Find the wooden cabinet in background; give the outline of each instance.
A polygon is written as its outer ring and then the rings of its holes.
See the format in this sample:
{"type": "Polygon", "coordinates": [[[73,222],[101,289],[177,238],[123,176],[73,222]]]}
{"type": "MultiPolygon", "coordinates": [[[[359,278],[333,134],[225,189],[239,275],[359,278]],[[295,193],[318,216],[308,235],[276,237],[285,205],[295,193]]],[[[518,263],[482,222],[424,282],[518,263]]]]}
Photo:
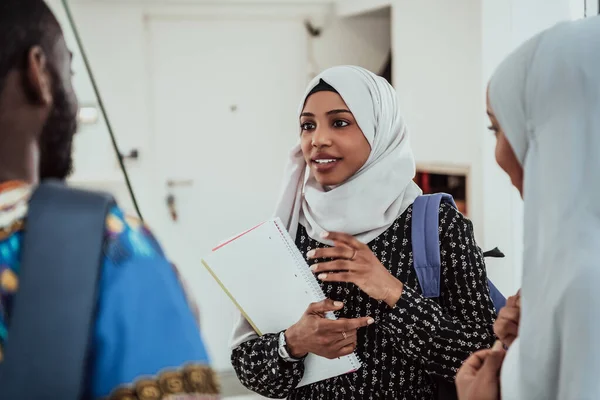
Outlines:
{"type": "Polygon", "coordinates": [[[421,164],[417,164],[417,172],[414,181],[420,186],[424,194],[428,194],[444,192],[452,195],[457,206],[460,212],[466,216],[468,215],[469,205],[469,179],[470,171],[469,167],[451,165],[421,164]]]}

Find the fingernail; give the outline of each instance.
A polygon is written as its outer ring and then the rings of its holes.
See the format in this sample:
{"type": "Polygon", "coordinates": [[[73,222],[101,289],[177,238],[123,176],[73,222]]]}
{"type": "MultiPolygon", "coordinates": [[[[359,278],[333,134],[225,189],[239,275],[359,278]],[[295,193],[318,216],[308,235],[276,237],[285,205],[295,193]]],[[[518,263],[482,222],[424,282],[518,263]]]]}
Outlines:
{"type": "Polygon", "coordinates": [[[322,273],[318,275],[318,279],[324,280],[327,276],[327,274],[326,273],[322,273]]]}
{"type": "Polygon", "coordinates": [[[313,264],[310,268],[310,270],[314,272],[314,270],[315,272],[318,266],[318,264],[313,264]]]}
{"type": "Polygon", "coordinates": [[[310,250],[312,251],[307,252],[307,256],[308,258],[312,258],[315,254],[315,250],[310,250]]]}
{"type": "Polygon", "coordinates": [[[329,235],[329,233],[327,232],[323,232],[319,235],[323,238],[327,238],[329,235]]]}
{"type": "Polygon", "coordinates": [[[338,307],[342,307],[343,305],[343,303],[339,301],[335,301],[334,304],[334,306],[338,307]]]}
{"type": "Polygon", "coordinates": [[[499,352],[503,350],[503,345],[501,341],[497,340],[494,344],[492,348],[492,351],[497,352],[499,352]]]}
{"type": "Polygon", "coordinates": [[[370,325],[374,323],[375,322],[373,318],[370,318],[367,320],[367,324],[370,325]]]}

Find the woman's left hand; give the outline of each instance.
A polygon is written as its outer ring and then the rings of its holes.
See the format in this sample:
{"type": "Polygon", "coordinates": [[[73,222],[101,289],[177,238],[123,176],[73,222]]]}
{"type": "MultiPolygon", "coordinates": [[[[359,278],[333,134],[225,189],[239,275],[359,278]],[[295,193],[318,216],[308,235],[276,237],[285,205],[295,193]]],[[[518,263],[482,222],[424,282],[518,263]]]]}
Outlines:
{"type": "Polygon", "coordinates": [[[472,354],[463,364],[459,370],[456,377],[456,387],[459,400],[500,400],[500,372],[505,355],[502,343],[498,340],[494,345],[492,349],[481,350],[472,354]]]}
{"type": "Polygon", "coordinates": [[[368,246],[359,241],[350,235],[342,233],[326,233],[323,237],[333,242],[335,247],[315,249],[307,253],[308,259],[334,259],[330,261],[315,264],[310,268],[322,282],[352,282],[373,299],[385,301],[390,307],[394,307],[400,298],[403,288],[403,284],[391,274],[381,263],[368,246]]]}

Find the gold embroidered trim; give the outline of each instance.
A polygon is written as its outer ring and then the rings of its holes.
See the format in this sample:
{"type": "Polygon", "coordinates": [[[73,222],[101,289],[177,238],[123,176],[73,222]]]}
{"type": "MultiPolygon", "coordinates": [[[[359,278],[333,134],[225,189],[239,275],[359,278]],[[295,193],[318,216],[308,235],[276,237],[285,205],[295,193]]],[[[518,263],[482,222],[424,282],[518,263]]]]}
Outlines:
{"type": "Polygon", "coordinates": [[[160,373],[156,378],[139,379],[133,386],[120,388],[113,392],[106,400],[156,400],[185,399],[189,398],[194,399],[217,399],[220,392],[220,387],[217,376],[210,367],[197,365],[191,365],[176,371],[171,370],[160,373]]]}
{"type": "Polygon", "coordinates": [[[0,228],[0,241],[1,241],[7,238],[16,232],[21,231],[24,227],[24,222],[23,220],[19,220],[14,222],[10,225],[6,227],[0,228]]]}

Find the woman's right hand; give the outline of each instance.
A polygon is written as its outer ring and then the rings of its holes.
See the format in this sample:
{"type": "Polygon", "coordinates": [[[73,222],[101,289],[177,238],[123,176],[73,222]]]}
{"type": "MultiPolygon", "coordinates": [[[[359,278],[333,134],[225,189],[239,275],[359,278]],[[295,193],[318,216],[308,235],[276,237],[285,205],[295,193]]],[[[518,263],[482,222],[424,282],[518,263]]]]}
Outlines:
{"type": "Polygon", "coordinates": [[[498,316],[494,324],[494,332],[500,341],[508,348],[518,336],[520,313],[520,289],[517,294],[508,298],[505,306],[499,311],[498,316]]]}
{"type": "Polygon", "coordinates": [[[301,358],[310,353],[330,359],[341,357],[352,353],[356,349],[357,330],[375,322],[371,317],[331,320],[325,317],[326,312],[337,311],[343,308],[343,303],[327,299],[320,302],[311,304],[298,322],[285,331],[286,342],[291,356],[295,358],[301,358]]]}

